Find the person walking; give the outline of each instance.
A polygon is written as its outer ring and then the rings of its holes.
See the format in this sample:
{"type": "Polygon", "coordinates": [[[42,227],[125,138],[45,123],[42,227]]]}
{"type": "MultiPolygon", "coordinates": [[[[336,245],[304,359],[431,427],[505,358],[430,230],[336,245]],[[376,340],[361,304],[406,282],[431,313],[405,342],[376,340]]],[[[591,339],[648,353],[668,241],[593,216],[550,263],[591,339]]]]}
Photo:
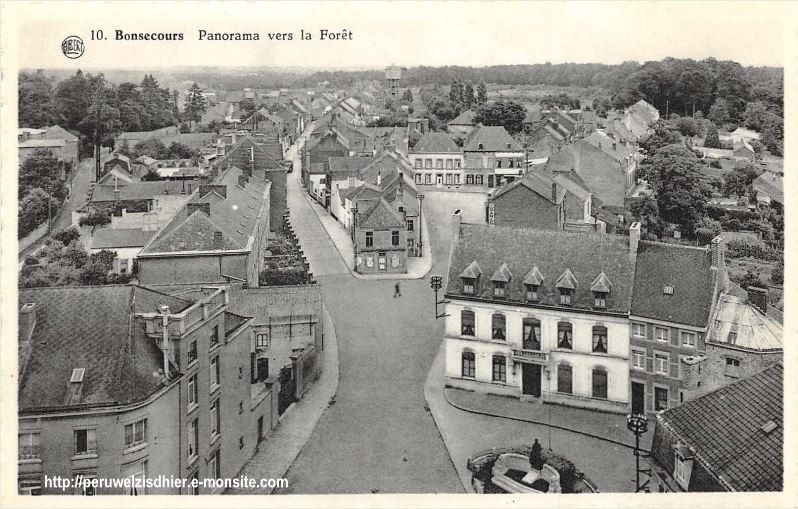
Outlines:
{"type": "Polygon", "coordinates": [[[395,298],[397,297],[401,297],[401,295],[400,286],[398,282],[395,285],[395,289],[393,297],[395,298]]]}

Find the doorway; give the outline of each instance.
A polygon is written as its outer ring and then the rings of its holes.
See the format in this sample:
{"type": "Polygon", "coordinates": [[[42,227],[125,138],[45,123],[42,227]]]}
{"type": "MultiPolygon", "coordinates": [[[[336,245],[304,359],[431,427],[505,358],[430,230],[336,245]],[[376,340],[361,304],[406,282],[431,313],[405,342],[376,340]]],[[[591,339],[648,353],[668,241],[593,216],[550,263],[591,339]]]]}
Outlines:
{"type": "Polygon", "coordinates": [[[525,395],[530,395],[537,398],[541,397],[541,366],[537,364],[522,363],[522,393],[525,395]]]}
{"type": "Polygon", "coordinates": [[[632,414],[645,414],[645,385],[646,384],[632,381],[631,386],[632,414]]]}

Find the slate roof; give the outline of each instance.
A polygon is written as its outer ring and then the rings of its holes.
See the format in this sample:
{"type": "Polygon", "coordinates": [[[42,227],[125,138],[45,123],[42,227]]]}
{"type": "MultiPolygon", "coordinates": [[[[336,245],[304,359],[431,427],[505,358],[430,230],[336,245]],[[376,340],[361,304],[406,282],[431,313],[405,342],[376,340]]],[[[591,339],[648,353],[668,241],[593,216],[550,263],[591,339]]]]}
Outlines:
{"type": "Polygon", "coordinates": [[[363,229],[384,229],[392,227],[405,227],[405,222],[403,218],[384,198],[380,198],[366,212],[361,214],[357,224],[358,228],[363,229]]]}
{"type": "Polygon", "coordinates": [[[447,125],[462,125],[471,126],[475,125],[474,122],[475,113],[471,110],[466,110],[450,121],[447,125]]]}
{"type": "Polygon", "coordinates": [[[161,139],[162,143],[168,148],[173,143],[179,143],[195,149],[200,149],[212,144],[216,136],[214,133],[179,133],[166,136],[161,139]]]}
{"type": "Polygon", "coordinates": [[[641,240],[638,247],[637,262],[631,315],[700,327],[707,327],[714,291],[714,280],[711,268],[711,254],[709,248],[699,248],[675,244],[645,241],[641,240]],[[673,295],[664,294],[663,289],[665,285],[673,286],[673,295]]]}
{"type": "Polygon", "coordinates": [[[330,173],[343,172],[357,172],[373,161],[373,157],[363,157],[359,156],[349,157],[341,157],[335,156],[328,159],[328,165],[330,173]]]}
{"type": "Polygon", "coordinates": [[[169,305],[173,313],[182,311],[190,306],[191,302],[134,285],[108,286],[31,288],[19,290],[19,303],[36,303],[36,323],[32,333],[30,356],[18,385],[20,412],[31,412],[45,408],[64,410],[73,405],[94,406],[132,403],[146,398],[164,386],[157,370],[162,369],[163,355],[157,345],[144,334],[143,327],[132,318],[135,312],[156,312],[160,305],[169,305]],[[86,368],[78,397],[71,396],[70,377],[74,368],[86,368]]]}
{"type": "Polygon", "coordinates": [[[706,340],[758,351],[772,351],[783,350],[783,325],[763,314],[749,303],[738,297],[725,294],[721,295],[712,318],[711,330],[706,340]],[[734,342],[730,341],[729,333],[735,331],[734,342]]]}
{"type": "Polygon", "coordinates": [[[611,139],[607,134],[600,131],[597,131],[582,140],[598,148],[616,160],[621,161],[631,154],[635,153],[635,150],[627,146],[620,141],[611,139]],[[615,148],[612,147],[614,143],[615,148]]]}
{"type": "Polygon", "coordinates": [[[29,140],[18,142],[18,148],[38,148],[61,147],[65,146],[65,139],[29,139],[29,140]]]}
{"type": "Polygon", "coordinates": [[[777,363],[754,375],[663,412],[657,416],[658,422],[675,435],[681,443],[692,450],[696,458],[708,472],[730,491],[781,491],[783,487],[783,434],[784,430],[783,407],[783,365],[777,363]],[[777,426],[768,433],[761,428],[771,420],[777,426]]]}
{"type": "Polygon", "coordinates": [[[752,185],[755,190],[766,194],[773,200],[783,204],[784,203],[783,186],[783,179],[781,175],[767,171],[762,174],[753,181],[752,185]]]}
{"type": "Polygon", "coordinates": [[[503,186],[495,191],[493,195],[493,200],[496,200],[508,192],[519,187],[524,187],[531,190],[550,202],[558,204],[562,202],[565,197],[567,190],[563,187],[558,185],[557,189],[556,200],[552,200],[552,185],[554,181],[546,175],[535,172],[528,172],[523,177],[503,186]]]}
{"type": "Polygon", "coordinates": [[[413,153],[447,153],[458,154],[462,153],[461,149],[457,146],[448,134],[441,132],[435,132],[429,131],[420,138],[411,151],[413,153]]]}
{"type": "Polygon", "coordinates": [[[54,125],[46,129],[44,136],[47,139],[62,139],[66,141],[77,141],[78,137],[65,129],[58,125],[54,125]]]}
{"type": "Polygon", "coordinates": [[[463,149],[464,152],[472,151],[483,152],[493,152],[522,151],[522,149],[509,134],[503,126],[483,126],[475,129],[471,134],[463,149]],[[483,148],[478,148],[481,143],[483,148]]]}
{"type": "Polygon", "coordinates": [[[183,191],[187,188],[184,181],[140,181],[138,182],[130,182],[125,185],[117,187],[119,188],[118,198],[115,192],[113,184],[96,186],[93,191],[90,202],[101,202],[126,201],[149,200],[158,196],[186,194],[183,191]]]}
{"type": "Polygon", "coordinates": [[[156,230],[128,229],[119,229],[105,228],[97,230],[94,234],[91,244],[91,249],[107,249],[137,247],[143,247],[155,234],[156,230]]]}
{"type": "MultiPolygon", "coordinates": [[[[485,274],[491,274],[505,262],[516,277],[512,278],[507,288],[507,301],[524,302],[525,295],[522,274],[526,274],[535,267],[546,277],[539,289],[540,305],[559,306],[559,294],[555,286],[556,282],[566,270],[570,270],[577,282],[570,309],[592,309],[594,304],[590,283],[603,271],[614,284],[607,298],[607,311],[625,313],[629,312],[634,272],[634,254],[630,253],[627,239],[623,236],[541,230],[469,224],[461,224],[452,254],[446,294],[455,297],[464,296],[460,274],[471,264],[476,261],[485,274]]],[[[493,292],[488,278],[480,277],[477,283],[477,298],[493,299],[493,292]]]]}

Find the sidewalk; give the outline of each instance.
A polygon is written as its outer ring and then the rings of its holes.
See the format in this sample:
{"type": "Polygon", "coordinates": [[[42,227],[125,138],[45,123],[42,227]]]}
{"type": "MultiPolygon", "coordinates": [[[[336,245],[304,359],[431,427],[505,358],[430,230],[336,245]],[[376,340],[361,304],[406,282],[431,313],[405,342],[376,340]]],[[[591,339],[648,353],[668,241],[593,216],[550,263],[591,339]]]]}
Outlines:
{"type": "MultiPolygon", "coordinates": [[[[285,478],[287,472],[315,429],[317,423],[337,390],[339,378],[339,365],[337,339],[335,329],[326,307],[323,305],[324,333],[324,349],[322,353],[322,374],[301,400],[294,403],[285,413],[277,426],[259,446],[254,455],[242,469],[239,475],[255,479],[276,479],[285,478]]],[[[252,490],[246,489],[228,490],[229,494],[271,494],[275,488],[256,488],[252,490]]]]}
{"type": "Polygon", "coordinates": [[[300,184],[300,189],[305,199],[317,217],[329,236],[353,277],[368,280],[422,279],[431,269],[432,259],[426,214],[422,218],[422,240],[424,248],[424,257],[408,257],[408,273],[393,273],[364,275],[355,271],[354,245],[345,227],[328,213],[326,209],[309,195],[300,184]]]}
{"type": "MultiPolygon", "coordinates": [[[[554,404],[523,401],[513,397],[477,393],[455,388],[448,387],[443,390],[449,404],[464,411],[547,426],[552,428],[574,432],[630,448],[634,448],[634,435],[626,428],[626,415],[606,413],[554,404]]],[[[653,432],[654,423],[650,421],[649,432],[641,437],[641,447],[648,450],[653,432]]]]}

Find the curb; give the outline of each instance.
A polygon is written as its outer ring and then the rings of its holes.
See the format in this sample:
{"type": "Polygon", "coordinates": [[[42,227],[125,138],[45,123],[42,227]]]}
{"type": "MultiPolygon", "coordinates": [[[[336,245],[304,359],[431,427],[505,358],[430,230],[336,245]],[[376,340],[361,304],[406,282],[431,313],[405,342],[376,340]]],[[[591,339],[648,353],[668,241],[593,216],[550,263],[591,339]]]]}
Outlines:
{"type": "MultiPolygon", "coordinates": [[[[471,409],[455,403],[451,401],[445,387],[443,390],[446,401],[452,406],[460,410],[471,413],[499,418],[534,424],[570,432],[604,441],[631,449],[634,449],[634,446],[613,439],[583,431],[574,429],[559,425],[531,419],[526,419],[471,409]]],[[[651,452],[648,449],[641,448],[640,450],[647,454],[651,452]]]]}

